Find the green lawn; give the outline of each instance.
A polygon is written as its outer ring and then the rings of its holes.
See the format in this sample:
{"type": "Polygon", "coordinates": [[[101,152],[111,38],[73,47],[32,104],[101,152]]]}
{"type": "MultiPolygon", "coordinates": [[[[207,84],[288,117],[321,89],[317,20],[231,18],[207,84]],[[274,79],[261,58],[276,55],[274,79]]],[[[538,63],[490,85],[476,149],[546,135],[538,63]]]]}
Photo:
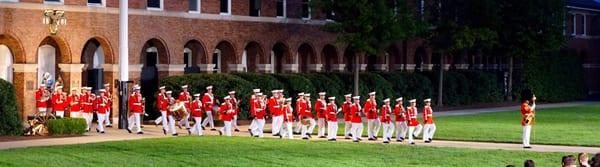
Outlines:
{"type": "Polygon", "coordinates": [[[236,137],[230,138],[214,136],[206,136],[204,137],[186,137],[110,142],[90,144],[13,149],[0,151],[0,166],[392,166],[504,166],[511,163],[520,167],[525,159],[533,159],[538,166],[556,166],[560,164],[560,159],[566,153],[543,153],[524,151],[483,150],[476,149],[440,148],[421,146],[392,145],[340,142],[312,141],[269,139],[261,139],[242,137],[236,137]]]}

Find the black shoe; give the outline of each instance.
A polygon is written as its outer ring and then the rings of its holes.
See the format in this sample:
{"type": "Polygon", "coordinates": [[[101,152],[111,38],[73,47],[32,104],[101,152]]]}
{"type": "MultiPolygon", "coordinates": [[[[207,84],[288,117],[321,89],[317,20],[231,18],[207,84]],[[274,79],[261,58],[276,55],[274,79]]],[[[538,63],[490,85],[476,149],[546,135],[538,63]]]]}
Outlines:
{"type": "Polygon", "coordinates": [[[354,140],[352,141],[358,143],[360,141],[358,140],[354,140]]]}
{"type": "Polygon", "coordinates": [[[218,131],[220,136],[222,136],[222,133],[224,132],[218,131]]]}
{"type": "Polygon", "coordinates": [[[144,133],[140,131],[141,132],[138,132],[136,133],[141,135],[142,134],[144,134],[144,133]]]}
{"type": "Polygon", "coordinates": [[[211,131],[216,131],[216,129],[214,128],[212,128],[211,131]]]}
{"type": "Polygon", "coordinates": [[[85,132],[89,132],[89,129],[86,129],[85,132]]]}
{"type": "Polygon", "coordinates": [[[282,139],[282,137],[283,136],[279,135],[279,138],[282,139]]]}
{"type": "Polygon", "coordinates": [[[181,125],[177,125],[178,128],[181,129],[182,129],[182,126],[181,125]]]}
{"type": "Polygon", "coordinates": [[[410,143],[411,145],[415,145],[415,143],[413,142],[410,143]]]}
{"type": "Polygon", "coordinates": [[[273,134],[273,136],[281,136],[278,132],[277,134],[273,134]]]}
{"type": "Polygon", "coordinates": [[[417,139],[417,136],[413,135],[413,139],[417,139]]]}
{"type": "Polygon", "coordinates": [[[248,129],[248,132],[251,132],[251,129],[248,129]]]}
{"type": "Polygon", "coordinates": [[[106,132],[102,131],[99,133],[103,134],[106,132]]]}
{"type": "Polygon", "coordinates": [[[253,137],[260,138],[258,137],[260,136],[256,135],[253,137]]]}
{"type": "Polygon", "coordinates": [[[383,141],[384,144],[389,144],[389,141],[383,141]]]}
{"type": "Polygon", "coordinates": [[[424,143],[431,143],[431,141],[427,140],[428,141],[424,141],[424,143]]]}
{"type": "Polygon", "coordinates": [[[140,128],[144,128],[144,125],[141,125],[140,128]]]}
{"type": "Polygon", "coordinates": [[[309,138],[313,138],[312,137],[310,133],[306,133],[306,134],[309,138]]]}
{"type": "Polygon", "coordinates": [[[429,141],[432,141],[432,138],[428,138],[429,141]]]}
{"type": "Polygon", "coordinates": [[[201,126],[202,130],[205,130],[205,127],[203,126],[201,126]]]}
{"type": "Polygon", "coordinates": [[[369,141],[374,141],[376,139],[372,138],[368,138],[369,141]]]}
{"type": "Polygon", "coordinates": [[[191,135],[191,130],[190,129],[186,130],[188,131],[188,135],[191,135]]]}
{"type": "Polygon", "coordinates": [[[387,141],[391,141],[391,138],[389,137],[388,136],[387,141]]]}
{"type": "Polygon", "coordinates": [[[317,138],[327,138],[324,136],[320,136],[317,138]]]}
{"type": "Polygon", "coordinates": [[[397,139],[396,141],[398,142],[402,142],[404,140],[397,139]]]}
{"type": "Polygon", "coordinates": [[[359,141],[362,141],[362,138],[358,138],[359,141]]]}
{"type": "Polygon", "coordinates": [[[346,137],[343,139],[352,139],[350,137],[346,137]]]}
{"type": "Polygon", "coordinates": [[[335,141],[335,139],[328,139],[328,141],[335,141]]]}
{"type": "Polygon", "coordinates": [[[306,137],[301,138],[304,140],[308,140],[310,138],[306,137]]]}
{"type": "Polygon", "coordinates": [[[251,137],[253,137],[254,136],[252,132],[251,131],[249,132],[251,137]]]}
{"type": "Polygon", "coordinates": [[[178,133],[174,133],[176,134],[172,134],[172,136],[178,136],[178,133]]]}
{"type": "Polygon", "coordinates": [[[527,149],[531,149],[533,147],[529,146],[525,146],[522,148],[527,149]]]}
{"type": "Polygon", "coordinates": [[[379,139],[375,136],[375,137],[372,138],[375,140],[379,139]]]}
{"type": "Polygon", "coordinates": [[[237,132],[241,131],[238,129],[233,130],[236,132],[237,132]]]}
{"type": "Polygon", "coordinates": [[[100,132],[97,128],[96,131],[97,133],[100,132]]]}
{"type": "Polygon", "coordinates": [[[167,133],[167,132],[164,128],[163,131],[164,135],[168,134],[167,133]]]}
{"type": "Polygon", "coordinates": [[[112,128],[114,126],[110,125],[105,126],[108,128],[112,128]]]}
{"type": "Polygon", "coordinates": [[[404,140],[404,138],[402,137],[400,137],[400,140],[404,140]]]}
{"type": "Polygon", "coordinates": [[[351,137],[353,137],[353,135],[351,134],[347,134],[351,137]]]}

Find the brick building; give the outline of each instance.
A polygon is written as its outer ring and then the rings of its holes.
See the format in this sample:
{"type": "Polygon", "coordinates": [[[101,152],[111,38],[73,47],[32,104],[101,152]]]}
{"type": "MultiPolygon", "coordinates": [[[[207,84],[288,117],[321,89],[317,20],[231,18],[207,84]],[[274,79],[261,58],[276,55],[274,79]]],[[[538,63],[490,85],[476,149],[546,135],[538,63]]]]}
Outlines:
{"type": "MultiPolygon", "coordinates": [[[[321,31],[320,26],[326,23],[328,15],[310,8],[306,0],[129,0],[129,79],[141,85],[148,96],[157,89],[158,80],[162,77],[187,73],[240,72],[262,72],[269,73],[323,71],[350,71],[354,53],[344,45],[335,43],[335,35],[321,31]]],[[[63,79],[65,90],[83,85],[91,86],[97,89],[107,82],[113,85],[118,77],[118,23],[118,0],[0,0],[0,78],[8,80],[15,85],[19,102],[23,115],[30,115],[35,111],[33,94],[41,80],[41,74],[48,72],[63,79]],[[67,24],[58,26],[58,33],[52,36],[48,30],[48,25],[43,24],[42,14],[45,9],[64,10],[67,24]]],[[[403,70],[407,71],[420,70],[431,70],[433,66],[431,50],[424,40],[415,40],[399,42],[390,46],[385,55],[378,57],[361,58],[360,66],[361,70],[403,70]]],[[[505,60],[499,57],[475,55],[460,57],[449,57],[444,68],[494,70],[506,70],[505,60]]],[[[598,74],[598,55],[595,61],[588,65],[593,73],[598,74]]],[[[597,87],[598,81],[587,82],[597,87]]],[[[591,21],[591,14],[586,17],[591,21]]]]}

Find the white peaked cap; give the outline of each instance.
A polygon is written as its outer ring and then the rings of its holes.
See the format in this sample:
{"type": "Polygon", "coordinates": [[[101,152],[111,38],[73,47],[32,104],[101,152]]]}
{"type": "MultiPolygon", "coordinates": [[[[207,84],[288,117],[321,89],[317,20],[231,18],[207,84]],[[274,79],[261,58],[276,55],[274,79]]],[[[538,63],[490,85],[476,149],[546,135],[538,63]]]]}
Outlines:
{"type": "Polygon", "coordinates": [[[304,96],[306,97],[310,97],[310,94],[309,93],[305,93],[304,96]]]}
{"type": "Polygon", "coordinates": [[[335,100],[336,97],[330,97],[327,99],[331,100],[335,100]]]}
{"type": "Polygon", "coordinates": [[[403,99],[403,97],[400,97],[395,100],[397,101],[402,101],[403,99]]]}
{"type": "Polygon", "coordinates": [[[200,97],[200,94],[195,94],[192,96],[196,97],[200,97]]]}
{"type": "Polygon", "coordinates": [[[367,95],[372,96],[376,95],[376,92],[371,92],[367,95]]]}
{"type": "Polygon", "coordinates": [[[391,99],[387,98],[382,101],[384,102],[390,102],[390,100],[391,99]]]}
{"type": "Polygon", "coordinates": [[[43,84],[43,83],[38,86],[40,87],[46,87],[46,84],[43,84]]]}
{"type": "Polygon", "coordinates": [[[428,98],[423,101],[425,102],[430,102],[431,100],[432,99],[428,98]]]}
{"type": "Polygon", "coordinates": [[[260,89],[253,89],[254,94],[255,93],[259,93],[260,91],[260,89]]]}
{"type": "Polygon", "coordinates": [[[344,95],[344,97],[349,98],[351,98],[351,94],[348,94],[344,95]]]}
{"type": "Polygon", "coordinates": [[[302,93],[298,93],[298,96],[304,96],[304,92],[300,92],[302,93]]]}
{"type": "Polygon", "coordinates": [[[99,92],[106,92],[106,90],[104,89],[100,89],[99,92]]]}
{"type": "Polygon", "coordinates": [[[71,91],[77,91],[79,89],[77,87],[73,87],[72,89],[71,87],[71,91]]]}
{"type": "Polygon", "coordinates": [[[62,86],[57,86],[56,89],[62,89],[64,87],[62,86]]]}
{"type": "Polygon", "coordinates": [[[291,100],[292,102],[292,98],[287,98],[286,101],[290,102],[291,100]]]}
{"type": "Polygon", "coordinates": [[[231,91],[227,93],[231,94],[235,94],[237,92],[233,91],[231,91]]]}
{"type": "Polygon", "coordinates": [[[318,93],[320,96],[325,96],[326,94],[326,92],[322,92],[318,93]]]}
{"type": "Polygon", "coordinates": [[[356,100],[360,99],[360,96],[355,96],[352,98],[356,100]]]}
{"type": "Polygon", "coordinates": [[[166,94],[172,94],[172,91],[166,91],[166,94]]]}
{"type": "Polygon", "coordinates": [[[416,99],[412,99],[408,101],[411,103],[416,103],[416,99]]]}
{"type": "Polygon", "coordinates": [[[188,87],[188,85],[184,85],[180,87],[183,89],[187,89],[188,87]]]}
{"type": "Polygon", "coordinates": [[[104,86],[111,86],[109,85],[111,84],[108,83],[104,84],[104,86]]]}
{"type": "Polygon", "coordinates": [[[164,86],[159,87],[160,90],[163,90],[167,87],[164,86]]]}
{"type": "Polygon", "coordinates": [[[263,93],[260,93],[260,92],[255,95],[259,96],[263,96],[263,93]]]}
{"type": "Polygon", "coordinates": [[[213,88],[212,84],[211,86],[207,86],[206,89],[208,90],[213,88]]]}
{"type": "Polygon", "coordinates": [[[224,99],[226,100],[230,99],[230,96],[225,96],[224,99]]]}

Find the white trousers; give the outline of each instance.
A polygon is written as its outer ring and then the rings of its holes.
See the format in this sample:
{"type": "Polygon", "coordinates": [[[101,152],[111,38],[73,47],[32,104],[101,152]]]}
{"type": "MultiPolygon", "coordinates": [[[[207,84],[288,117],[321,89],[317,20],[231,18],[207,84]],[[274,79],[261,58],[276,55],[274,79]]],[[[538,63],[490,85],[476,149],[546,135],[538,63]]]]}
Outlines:
{"type": "Polygon", "coordinates": [[[380,120],[378,119],[368,119],[367,122],[367,126],[368,138],[372,138],[377,137],[381,124],[380,120]]]}
{"type": "Polygon", "coordinates": [[[530,145],[530,139],[531,129],[531,125],[526,125],[528,126],[522,126],[523,128],[523,132],[522,136],[523,144],[524,147],[529,147],[530,145]]]}
{"type": "Polygon", "coordinates": [[[238,116],[236,115],[234,115],[232,121],[232,128],[235,129],[239,129],[237,123],[238,116]]]}
{"type": "Polygon", "coordinates": [[[232,135],[232,131],[231,128],[232,122],[230,121],[224,121],[224,125],[221,129],[220,127],[220,131],[226,136],[230,136],[232,135]]]}
{"type": "Polygon", "coordinates": [[[348,138],[351,133],[351,130],[352,126],[350,121],[345,121],[344,124],[344,137],[348,138]]]}
{"type": "Polygon", "coordinates": [[[363,131],[363,124],[361,123],[352,123],[351,133],[352,133],[353,140],[356,141],[360,139],[363,131]]]}
{"type": "Polygon", "coordinates": [[[202,124],[202,126],[207,126],[205,125],[209,124],[211,129],[214,129],[214,121],[212,113],[212,111],[207,111],[206,113],[206,117],[202,124]]]}
{"type": "Polygon", "coordinates": [[[435,124],[425,124],[423,130],[423,141],[426,141],[430,139],[433,139],[434,133],[435,135],[436,128],[435,124]]]}
{"type": "Polygon", "coordinates": [[[400,122],[396,122],[396,138],[397,140],[402,139],[404,139],[406,136],[407,130],[408,132],[408,127],[406,122],[404,121],[400,122]]]}
{"type": "Polygon", "coordinates": [[[272,129],[272,135],[279,134],[283,124],[283,115],[279,115],[281,116],[274,116],[272,119],[272,126],[271,131],[272,129]]]}
{"type": "Polygon", "coordinates": [[[292,124],[294,123],[290,122],[286,122],[285,121],[284,126],[281,131],[282,138],[283,137],[288,137],[289,139],[293,139],[293,133],[292,124]]]}
{"type": "Polygon", "coordinates": [[[64,111],[55,111],[56,115],[56,117],[64,118],[64,111]]]}
{"type": "Polygon", "coordinates": [[[71,111],[70,113],[70,117],[73,118],[77,118],[81,117],[80,112],[81,111],[71,111]]]}
{"type": "Polygon", "coordinates": [[[301,131],[302,125],[301,121],[297,121],[296,124],[296,128],[293,130],[297,133],[300,133],[301,131]]]}
{"type": "Polygon", "coordinates": [[[201,122],[202,118],[200,117],[194,117],[195,124],[194,125],[191,130],[193,132],[191,133],[197,132],[199,136],[202,136],[203,135],[203,131],[201,126],[201,122]]]}
{"type": "Polygon", "coordinates": [[[37,108],[39,113],[40,113],[40,116],[45,116],[47,111],[47,108],[37,108]]]}
{"type": "Polygon", "coordinates": [[[413,134],[415,136],[419,136],[421,134],[423,127],[421,124],[419,124],[415,127],[414,132],[410,133],[409,131],[409,134],[413,134]]]}
{"type": "MultiPolygon", "coordinates": [[[[172,115],[170,115],[169,114],[168,119],[169,128],[172,133],[173,134],[177,134],[175,126],[175,123],[176,121],[172,115]]],[[[166,123],[168,122],[163,122],[166,123]]]]}
{"type": "Polygon", "coordinates": [[[130,123],[129,121],[129,125],[128,129],[130,130],[134,130],[132,129],[135,124],[136,129],[137,127],[137,132],[141,132],[142,131],[141,126],[141,122],[140,120],[141,116],[140,118],[141,113],[133,113],[133,118],[130,123]]]}
{"type": "Polygon", "coordinates": [[[255,128],[257,125],[257,119],[255,118],[253,118],[250,125],[249,126],[250,131],[251,130],[255,128]]]}
{"type": "MultiPolygon", "coordinates": [[[[187,128],[185,129],[190,129],[189,118],[190,118],[190,114],[188,114],[188,115],[183,118],[183,119],[179,121],[179,125],[181,126],[185,126],[187,128]]],[[[186,108],[187,110],[188,111],[192,111],[190,110],[186,108]]]]}
{"type": "Polygon", "coordinates": [[[302,125],[301,134],[303,138],[308,136],[307,135],[307,133],[312,134],[315,126],[316,126],[316,122],[313,118],[309,118],[309,124],[307,125],[302,125]]]}
{"type": "Polygon", "coordinates": [[[87,130],[90,130],[93,117],[92,113],[87,113],[86,112],[82,113],[83,115],[83,117],[86,121],[87,126],[87,130]]]}
{"type": "Polygon", "coordinates": [[[103,123],[105,118],[106,118],[105,114],[103,114],[97,113],[97,118],[98,118],[97,122],[98,122],[97,126],[97,130],[101,131],[99,132],[104,132],[104,125],[103,123]]]}
{"type": "Polygon", "coordinates": [[[168,131],[169,130],[168,125],[167,111],[161,111],[161,116],[156,119],[155,122],[157,124],[162,123],[163,130],[164,129],[168,131]]]}
{"type": "Polygon", "coordinates": [[[263,137],[264,134],[263,133],[265,122],[265,120],[263,119],[255,119],[256,121],[256,125],[251,129],[252,133],[254,136],[263,137]]]}
{"type": "Polygon", "coordinates": [[[392,122],[388,123],[383,123],[383,133],[382,135],[383,141],[390,141],[389,139],[391,138],[394,132],[394,126],[392,122]]]}
{"type": "Polygon", "coordinates": [[[105,118],[106,116],[104,123],[105,121],[106,125],[111,125],[111,120],[110,122],[111,118],[110,117],[111,109],[109,109],[105,115],[105,118]]]}
{"type": "Polygon", "coordinates": [[[409,136],[408,137],[408,142],[410,143],[414,143],[413,139],[413,135],[409,135],[412,134],[413,134],[415,130],[416,127],[414,126],[409,126],[408,131],[409,136]]]}
{"type": "Polygon", "coordinates": [[[338,126],[337,122],[332,121],[328,121],[328,129],[327,127],[328,131],[328,133],[327,131],[328,137],[326,138],[331,139],[336,139],[337,135],[338,126]]]}
{"type": "Polygon", "coordinates": [[[323,118],[319,118],[317,119],[318,131],[318,135],[316,136],[322,137],[320,136],[325,136],[325,130],[326,128],[325,123],[325,119],[323,118]]]}

